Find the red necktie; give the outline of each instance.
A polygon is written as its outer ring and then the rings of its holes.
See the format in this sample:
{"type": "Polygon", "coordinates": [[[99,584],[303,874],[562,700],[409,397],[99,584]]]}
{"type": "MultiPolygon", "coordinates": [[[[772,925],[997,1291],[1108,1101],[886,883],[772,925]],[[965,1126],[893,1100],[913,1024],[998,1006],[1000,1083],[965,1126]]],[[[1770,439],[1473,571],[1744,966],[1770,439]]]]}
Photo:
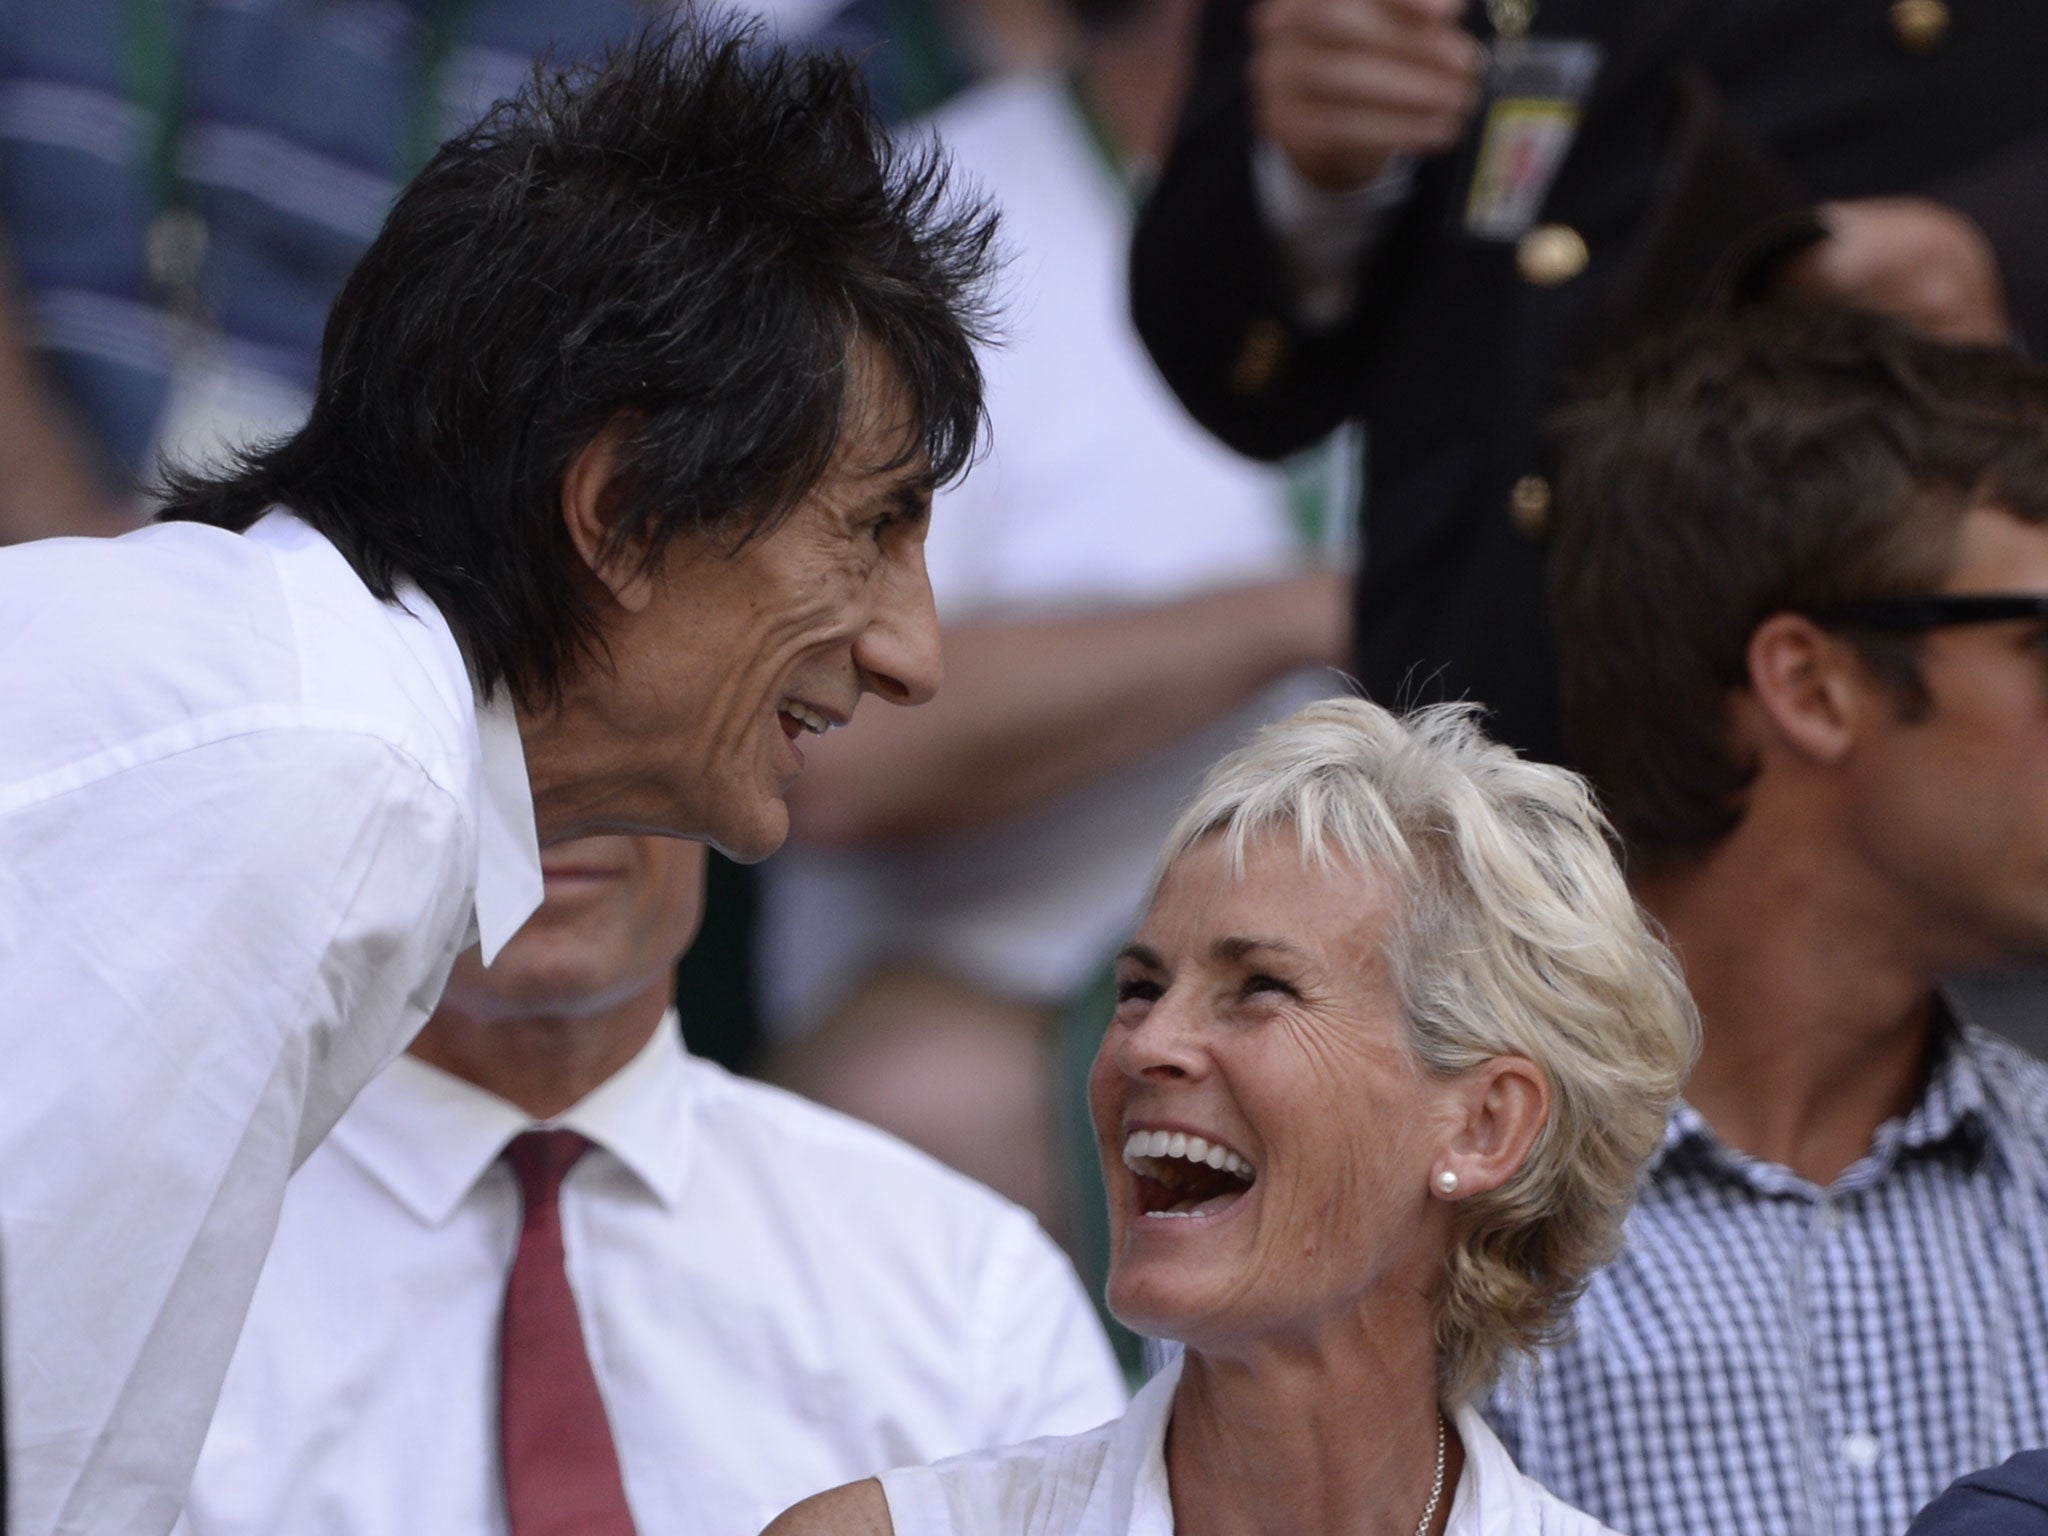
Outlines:
{"type": "Polygon", "coordinates": [[[504,1154],[521,1182],[525,1216],[508,1284],[500,1337],[500,1409],[501,1455],[511,1536],[635,1536],[616,1451],[566,1273],[558,1198],[562,1179],[590,1144],[576,1132],[530,1131],[513,1138],[504,1154]]]}

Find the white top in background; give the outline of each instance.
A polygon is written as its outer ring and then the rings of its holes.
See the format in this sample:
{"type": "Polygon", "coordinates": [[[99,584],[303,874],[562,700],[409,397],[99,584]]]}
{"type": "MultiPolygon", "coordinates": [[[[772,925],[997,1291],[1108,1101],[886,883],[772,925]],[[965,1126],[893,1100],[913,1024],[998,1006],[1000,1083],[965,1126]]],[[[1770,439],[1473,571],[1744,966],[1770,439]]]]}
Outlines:
{"type": "MultiPolygon", "coordinates": [[[[1312,551],[1290,515],[1285,474],[1228,450],[1191,420],[1157,374],[1129,319],[1126,271],[1133,216],[1129,192],[1095,143],[1061,75],[1021,74],[977,86],[929,120],[959,169],[1000,204],[1005,254],[1001,346],[983,352],[992,440],[989,454],[935,500],[926,555],[941,622],[1106,610],[1165,601],[1302,570],[1312,551]]],[[[1158,848],[1179,806],[1209,766],[1257,726],[1333,689],[1329,673],[1284,681],[1248,707],[1118,775],[985,832],[835,853],[792,844],[763,868],[762,996],[772,1030],[786,1037],[806,1032],[869,970],[895,959],[933,964],[997,993],[1055,1001],[1085,985],[1135,921],[1158,848]]]]}

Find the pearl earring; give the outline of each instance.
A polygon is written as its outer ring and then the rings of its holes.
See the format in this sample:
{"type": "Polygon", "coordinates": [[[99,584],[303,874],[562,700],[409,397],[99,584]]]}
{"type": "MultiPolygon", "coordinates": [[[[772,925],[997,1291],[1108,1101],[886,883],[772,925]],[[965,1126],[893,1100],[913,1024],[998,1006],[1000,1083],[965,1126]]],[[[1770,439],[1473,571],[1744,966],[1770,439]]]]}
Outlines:
{"type": "Polygon", "coordinates": [[[1444,1196],[1455,1195],[1460,1185],[1460,1178],[1454,1170],[1444,1169],[1435,1176],[1434,1183],[1436,1190],[1444,1196]]]}

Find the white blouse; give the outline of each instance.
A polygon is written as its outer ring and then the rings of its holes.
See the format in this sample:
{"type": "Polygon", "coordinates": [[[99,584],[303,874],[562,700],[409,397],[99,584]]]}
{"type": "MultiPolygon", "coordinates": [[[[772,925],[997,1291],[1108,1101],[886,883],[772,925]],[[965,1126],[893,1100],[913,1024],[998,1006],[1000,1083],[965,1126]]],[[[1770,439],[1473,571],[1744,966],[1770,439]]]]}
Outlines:
{"type": "MultiPolygon", "coordinates": [[[[1124,1416],[1078,1436],[1052,1437],[962,1455],[927,1466],[898,1469],[881,1476],[896,1536],[1172,1536],[1174,1527],[1165,1461],[1165,1438],[1182,1364],[1178,1358],[1140,1391],[1124,1416]]],[[[1455,1491],[1445,1536],[1616,1536],[1609,1528],[1550,1494],[1520,1471],[1475,1409],[1466,1407],[1453,1420],[1465,1450],[1465,1464],[1455,1491]]]]}

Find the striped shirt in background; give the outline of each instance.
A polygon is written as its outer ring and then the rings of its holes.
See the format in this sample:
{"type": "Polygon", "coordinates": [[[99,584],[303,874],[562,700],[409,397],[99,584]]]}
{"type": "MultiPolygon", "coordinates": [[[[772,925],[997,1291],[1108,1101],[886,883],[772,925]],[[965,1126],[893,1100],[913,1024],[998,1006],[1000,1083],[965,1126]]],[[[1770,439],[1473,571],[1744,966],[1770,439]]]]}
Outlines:
{"type": "Polygon", "coordinates": [[[1880,1128],[1869,1152],[1827,1189],[1721,1145],[1700,1115],[1681,1103],[1649,1172],[1619,1260],[1596,1276],[1576,1314],[1576,1337],[1542,1357],[1527,1382],[1501,1389],[1487,1412],[1524,1473],[1629,1536],[1897,1536],[1954,1477],[2048,1442],[2048,1067],[1984,1031],[1947,1022],[1927,1091],[1913,1112],[1880,1128]]]}
{"type": "Polygon", "coordinates": [[[657,13],[634,0],[0,0],[0,222],[21,300],[48,366],[119,480],[150,473],[172,375],[189,343],[169,318],[150,279],[145,249],[163,200],[157,81],[178,105],[169,159],[207,233],[196,287],[219,343],[214,365],[245,386],[258,427],[290,428],[310,395],[326,311],[340,284],[378,228],[393,194],[434,144],[521,84],[539,53],[564,63],[592,56],[657,13]]]}

